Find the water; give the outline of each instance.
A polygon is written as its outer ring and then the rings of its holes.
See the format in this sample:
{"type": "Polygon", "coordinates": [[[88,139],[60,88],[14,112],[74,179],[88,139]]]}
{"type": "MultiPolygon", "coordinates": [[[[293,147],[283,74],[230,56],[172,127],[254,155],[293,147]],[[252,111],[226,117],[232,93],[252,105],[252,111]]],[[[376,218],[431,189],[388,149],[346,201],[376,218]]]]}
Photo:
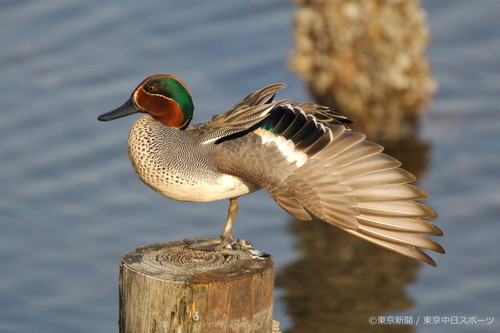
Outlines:
{"type": "MultiPolygon", "coordinates": [[[[134,86],[148,74],[164,72],[180,75],[190,88],[197,106],[195,122],[201,122],[229,108],[249,91],[273,82],[289,83],[282,96],[302,100],[309,98],[302,82],[285,68],[290,45],[294,8],[288,1],[237,1],[221,0],[193,4],[185,1],[61,1],[5,1],[0,2],[0,99],[2,103],[0,121],[0,332],[116,332],[118,263],[121,254],[143,244],[201,236],[216,236],[226,215],[227,203],[181,203],[168,200],[150,190],[137,179],[126,157],[126,136],[133,118],[98,124],[96,116],[121,104],[134,86]]],[[[384,315],[406,315],[416,319],[425,316],[460,316],[495,317],[493,323],[418,325],[402,327],[400,331],[425,332],[498,332],[500,317],[500,266],[498,241],[500,208],[499,179],[500,99],[498,15],[500,3],[493,1],[474,3],[470,1],[423,1],[428,13],[433,39],[428,54],[440,86],[422,126],[421,138],[431,144],[430,162],[419,184],[432,194],[429,203],[441,214],[437,222],[447,233],[441,241],[449,253],[437,257],[438,269],[414,264],[411,275],[399,287],[401,304],[388,308],[384,315]]],[[[241,199],[235,235],[253,241],[257,248],[273,253],[280,278],[297,276],[290,272],[304,257],[300,227],[310,225],[294,222],[262,191],[241,199]]],[[[275,316],[286,330],[298,332],[316,317],[301,318],[290,300],[293,288],[285,280],[277,290],[275,316]]],[[[369,289],[383,288],[387,283],[369,288],[358,286],[350,293],[352,307],[375,302],[382,296],[369,294],[369,289]]],[[[350,318],[351,306],[345,324],[384,331],[398,327],[368,325],[369,312],[350,318]]],[[[322,313],[326,322],[336,314],[322,313]]],[[[340,233],[338,243],[346,238],[340,233]]]]}

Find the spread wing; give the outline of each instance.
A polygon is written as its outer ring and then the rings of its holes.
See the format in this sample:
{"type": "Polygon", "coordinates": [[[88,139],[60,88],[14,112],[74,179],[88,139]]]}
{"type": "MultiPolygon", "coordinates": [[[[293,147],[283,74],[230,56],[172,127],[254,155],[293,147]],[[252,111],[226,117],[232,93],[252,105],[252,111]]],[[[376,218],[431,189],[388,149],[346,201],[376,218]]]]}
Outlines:
{"type": "MultiPolygon", "coordinates": [[[[299,219],[310,219],[310,213],[329,223],[373,243],[435,266],[435,263],[421,248],[444,253],[444,248],[424,235],[442,235],[442,231],[424,219],[435,217],[436,213],[428,207],[416,201],[428,197],[424,191],[411,184],[415,179],[411,174],[400,168],[400,162],[382,152],[383,147],[365,140],[365,135],[347,131],[342,118],[321,107],[301,104],[287,104],[280,103],[262,104],[256,107],[270,106],[263,115],[255,116],[242,135],[233,134],[216,140],[213,159],[219,171],[236,176],[265,188],[280,206],[299,219]]],[[[239,104],[232,111],[236,117],[239,108],[245,106],[239,104]]],[[[264,97],[252,99],[268,102],[264,97]]],[[[216,123],[223,118],[213,119],[216,123]]]]}

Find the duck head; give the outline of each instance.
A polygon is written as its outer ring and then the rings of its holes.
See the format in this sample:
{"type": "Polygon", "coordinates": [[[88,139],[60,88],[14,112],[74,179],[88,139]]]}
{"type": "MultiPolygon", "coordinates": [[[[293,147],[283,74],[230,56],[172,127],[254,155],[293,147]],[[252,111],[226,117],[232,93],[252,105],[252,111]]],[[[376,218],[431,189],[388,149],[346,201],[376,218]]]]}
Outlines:
{"type": "Polygon", "coordinates": [[[149,77],[142,81],[132,93],[130,98],[121,106],[109,112],[102,114],[97,118],[101,121],[108,121],[130,115],[139,112],[149,114],[155,119],[165,125],[174,128],[183,129],[188,126],[192,118],[194,106],[191,96],[187,87],[180,79],[175,76],[167,74],[156,74],[149,77]]]}

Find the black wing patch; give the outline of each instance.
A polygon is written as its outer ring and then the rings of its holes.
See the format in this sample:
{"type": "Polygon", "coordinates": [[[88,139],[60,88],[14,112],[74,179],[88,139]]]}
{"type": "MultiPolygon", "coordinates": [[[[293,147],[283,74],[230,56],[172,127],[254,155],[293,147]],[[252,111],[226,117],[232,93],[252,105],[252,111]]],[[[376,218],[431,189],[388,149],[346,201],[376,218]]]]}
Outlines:
{"type": "Polygon", "coordinates": [[[302,109],[298,107],[294,107],[290,105],[279,105],[271,110],[268,117],[261,122],[258,127],[285,138],[292,141],[297,149],[302,151],[311,156],[318,152],[329,144],[332,139],[330,134],[323,124],[317,122],[315,118],[311,115],[306,115],[302,109]]]}
{"type": "Polygon", "coordinates": [[[278,105],[271,110],[266,118],[247,129],[218,139],[214,144],[219,144],[223,142],[241,137],[259,128],[263,129],[291,141],[295,144],[295,148],[311,156],[317,153],[327,146],[333,139],[330,128],[326,127],[343,126],[334,116],[328,115],[327,112],[320,112],[316,109],[312,112],[304,111],[303,108],[292,104],[286,104],[284,105],[278,105]],[[320,119],[316,118],[319,115],[320,119]]]}

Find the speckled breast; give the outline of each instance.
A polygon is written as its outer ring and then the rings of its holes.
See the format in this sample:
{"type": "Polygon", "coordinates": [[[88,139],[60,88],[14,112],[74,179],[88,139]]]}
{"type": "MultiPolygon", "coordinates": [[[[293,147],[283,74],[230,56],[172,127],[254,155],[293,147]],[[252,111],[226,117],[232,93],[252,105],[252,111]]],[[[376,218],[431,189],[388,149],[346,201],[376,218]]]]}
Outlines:
{"type": "Polygon", "coordinates": [[[171,128],[166,126],[155,120],[151,116],[147,115],[138,119],[133,125],[129,133],[128,144],[129,158],[136,172],[142,181],[156,191],[172,199],[182,201],[211,201],[225,199],[240,196],[254,191],[259,188],[237,177],[219,172],[211,161],[210,154],[213,150],[213,145],[206,145],[200,146],[194,145],[190,142],[196,141],[189,138],[190,132],[171,128]]]}

